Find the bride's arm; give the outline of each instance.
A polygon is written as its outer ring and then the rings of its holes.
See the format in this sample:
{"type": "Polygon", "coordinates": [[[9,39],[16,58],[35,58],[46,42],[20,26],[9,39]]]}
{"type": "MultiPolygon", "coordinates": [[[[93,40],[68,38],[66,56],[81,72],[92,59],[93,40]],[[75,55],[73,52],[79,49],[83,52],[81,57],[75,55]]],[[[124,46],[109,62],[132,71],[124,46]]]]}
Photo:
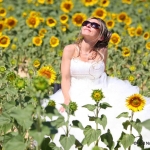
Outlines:
{"type": "Polygon", "coordinates": [[[103,48],[102,51],[102,52],[104,56],[104,61],[103,59],[105,66],[105,73],[106,71],[106,66],[108,54],[108,52],[107,48],[103,48]]]}
{"type": "Polygon", "coordinates": [[[69,45],[65,47],[63,51],[62,61],[61,64],[61,74],[62,78],[61,81],[61,87],[64,98],[64,102],[67,106],[69,104],[70,100],[69,92],[70,88],[70,62],[72,58],[73,54],[73,50],[74,50],[72,47],[72,45],[69,45]]]}

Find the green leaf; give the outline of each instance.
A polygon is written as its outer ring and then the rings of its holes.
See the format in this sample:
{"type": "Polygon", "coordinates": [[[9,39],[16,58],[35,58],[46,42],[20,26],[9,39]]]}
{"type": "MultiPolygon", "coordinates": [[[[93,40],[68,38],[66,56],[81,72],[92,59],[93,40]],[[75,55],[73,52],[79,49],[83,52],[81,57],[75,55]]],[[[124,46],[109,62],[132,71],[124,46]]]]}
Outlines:
{"type": "Polygon", "coordinates": [[[81,107],[87,108],[89,111],[94,111],[96,107],[97,106],[90,104],[88,104],[81,107]]]}
{"type": "Polygon", "coordinates": [[[149,130],[150,130],[150,119],[146,120],[141,123],[142,125],[143,126],[149,130]]]}
{"type": "Polygon", "coordinates": [[[127,131],[127,127],[130,125],[130,121],[126,120],[128,121],[123,122],[122,124],[125,130],[126,129],[127,131]]]}
{"type": "Polygon", "coordinates": [[[127,116],[130,114],[128,112],[124,112],[122,113],[115,118],[119,118],[124,117],[126,118],[130,116],[127,116]]]}
{"type": "Polygon", "coordinates": [[[58,128],[66,124],[64,121],[64,117],[62,116],[61,116],[55,120],[51,121],[51,125],[57,128],[58,128]]]}
{"type": "Polygon", "coordinates": [[[130,123],[132,124],[132,126],[136,129],[139,134],[141,133],[142,129],[141,121],[138,119],[137,118],[135,123],[134,121],[130,123]]]}
{"type": "Polygon", "coordinates": [[[134,136],[131,134],[127,134],[123,133],[120,141],[124,148],[125,149],[132,145],[134,142],[134,136]]]}
{"type": "Polygon", "coordinates": [[[20,150],[25,150],[26,149],[26,145],[25,145],[23,137],[21,135],[17,135],[17,136],[11,138],[8,142],[3,145],[3,148],[7,150],[13,150],[11,149],[20,150]]]}
{"type": "Polygon", "coordinates": [[[112,106],[105,102],[104,103],[100,103],[100,108],[106,109],[108,107],[112,107],[112,106]]]}
{"type": "Polygon", "coordinates": [[[77,120],[73,120],[72,123],[74,128],[75,127],[80,128],[82,131],[84,129],[81,122],[77,120]]]}
{"type": "Polygon", "coordinates": [[[62,146],[64,149],[65,150],[70,150],[71,147],[74,143],[75,145],[75,137],[73,135],[69,135],[69,137],[65,136],[66,135],[61,135],[60,140],[60,142],[62,146]]]}
{"type": "Polygon", "coordinates": [[[103,126],[103,128],[104,130],[107,124],[107,119],[105,115],[101,115],[101,118],[98,118],[94,121],[97,123],[98,123],[103,126]]]}
{"type": "Polygon", "coordinates": [[[4,114],[3,114],[1,115],[0,116],[0,126],[2,126],[6,124],[9,124],[10,122],[10,117],[4,114]]]}
{"type": "Polygon", "coordinates": [[[101,134],[101,138],[102,142],[104,142],[110,150],[113,150],[114,148],[114,144],[112,134],[111,134],[109,129],[106,131],[108,132],[102,135],[101,134]]]}
{"type": "Polygon", "coordinates": [[[97,140],[101,133],[101,130],[99,129],[96,130],[91,128],[91,126],[87,125],[84,130],[85,140],[84,138],[83,144],[87,143],[85,144],[89,145],[93,142],[97,140]]]}

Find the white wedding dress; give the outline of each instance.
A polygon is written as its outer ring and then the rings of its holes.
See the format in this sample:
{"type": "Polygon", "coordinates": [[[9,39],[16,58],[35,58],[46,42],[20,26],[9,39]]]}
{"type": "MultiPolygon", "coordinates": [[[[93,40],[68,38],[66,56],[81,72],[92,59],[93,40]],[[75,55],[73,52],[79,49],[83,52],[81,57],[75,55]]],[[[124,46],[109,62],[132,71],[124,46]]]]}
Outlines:
{"type": "MultiPolygon", "coordinates": [[[[105,131],[100,125],[99,127],[102,133],[100,134],[106,133],[107,129],[110,129],[112,135],[115,142],[119,139],[122,131],[129,134],[129,130],[124,130],[122,124],[128,118],[116,118],[119,114],[123,112],[127,112],[132,113],[126,106],[125,102],[127,97],[133,95],[131,94],[139,93],[139,88],[136,86],[132,86],[129,81],[125,80],[125,81],[119,79],[115,77],[108,77],[104,71],[105,67],[103,60],[96,62],[85,62],[77,58],[71,60],[70,72],[71,74],[71,81],[70,94],[71,100],[77,103],[78,107],[77,111],[75,112],[75,116],[71,116],[70,123],[74,120],[78,120],[82,123],[83,127],[90,124],[94,128],[96,127],[95,123],[90,121],[89,120],[88,116],[94,116],[94,113],[81,106],[88,104],[95,104],[94,100],[91,99],[91,94],[94,89],[101,89],[104,94],[105,98],[100,102],[105,102],[109,103],[112,107],[105,109],[100,109],[100,117],[103,113],[107,118],[107,125],[105,131]]],[[[134,121],[137,117],[142,121],[147,120],[145,119],[150,119],[150,99],[145,97],[146,101],[146,105],[142,111],[134,113],[134,121]]],[[[55,100],[57,109],[60,109],[61,105],[64,101],[62,90],[60,89],[54,94],[50,96],[50,100],[55,100]]],[[[83,131],[77,128],[71,128],[70,134],[74,135],[76,139],[77,139],[81,142],[84,137],[83,131]]],[[[145,128],[142,129],[143,141],[150,143],[150,131],[145,128]]],[[[54,142],[59,146],[61,145],[58,141],[61,134],[64,134],[64,130],[61,128],[59,128],[58,132],[55,138],[54,137],[54,142]]],[[[92,150],[93,144],[89,146],[85,145],[83,150],[92,150]]],[[[140,148],[133,144],[130,150],[140,150],[140,148]]],[[[47,105],[49,100],[42,100],[42,106],[44,107],[47,105]]],[[[102,141],[98,146],[107,148],[106,146],[102,141]]],[[[136,136],[138,136],[137,130],[132,133],[136,136]]],[[[70,150],[77,150],[73,145],[70,150]]],[[[61,114],[66,117],[66,111],[61,114]]],[[[121,150],[125,149],[122,146],[120,149],[121,150]]],[[[145,145],[146,147],[150,147],[150,145],[145,145]]],[[[49,121],[49,118],[45,118],[49,121]]]]}

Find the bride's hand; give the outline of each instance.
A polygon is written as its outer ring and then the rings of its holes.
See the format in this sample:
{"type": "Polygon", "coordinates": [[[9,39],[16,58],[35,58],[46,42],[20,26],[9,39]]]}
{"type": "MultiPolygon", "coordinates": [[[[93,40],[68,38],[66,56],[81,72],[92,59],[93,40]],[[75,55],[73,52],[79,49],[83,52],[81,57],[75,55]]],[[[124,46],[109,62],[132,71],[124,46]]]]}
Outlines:
{"type": "MultiPolygon", "coordinates": [[[[59,110],[62,114],[65,110],[65,109],[62,105],[59,110]]],[[[69,105],[70,101],[65,101],[64,103],[65,105],[69,105]]]]}

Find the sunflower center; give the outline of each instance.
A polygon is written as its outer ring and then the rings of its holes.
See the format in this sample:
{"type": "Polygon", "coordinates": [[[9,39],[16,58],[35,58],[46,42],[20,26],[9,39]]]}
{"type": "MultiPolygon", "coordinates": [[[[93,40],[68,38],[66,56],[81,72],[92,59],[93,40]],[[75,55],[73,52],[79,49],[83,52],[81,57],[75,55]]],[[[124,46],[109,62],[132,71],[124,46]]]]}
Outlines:
{"type": "Polygon", "coordinates": [[[138,99],[133,99],[131,100],[131,104],[133,107],[137,107],[141,105],[141,101],[138,99]]]}
{"type": "Polygon", "coordinates": [[[105,0],[103,2],[103,4],[106,4],[108,2],[105,0]]]}
{"type": "Polygon", "coordinates": [[[53,25],[54,21],[53,19],[49,19],[48,21],[51,25],[52,23],[53,25]]]}
{"type": "Polygon", "coordinates": [[[125,20],[126,16],[125,18],[125,15],[121,15],[120,18],[120,20],[125,20]]]}
{"type": "Polygon", "coordinates": [[[86,2],[92,2],[92,0],[86,0],[86,2]]]}
{"type": "Polygon", "coordinates": [[[62,20],[66,20],[67,19],[66,16],[62,16],[61,19],[62,20]]]}
{"type": "Polygon", "coordinates": [[[44,70],[42,74],[44,75],[42,76],[45,76],[47,78],[51,78],[51,72],[47,70],[44,70]]]}
{"type": "Polygon", "coordinates": [[[34,25],[36,24],[36,22],[35,18],[31,18],[30,21],[31,24],[34,25]]]}
{"type": "Polygon", "coordinates": [[[0,25],[0,30],[4,29],[3,28],[3,25],[1,23],[0,25]]]}
{"type": "Polygon", "coordinates": [[[103,11],[98,11],[97,14],[99,16],[103,16],[103,11]]]}
{"type": "Polygon", "coordinates": [[[0,41],[1,44],[6,44],[7,42],[7,38],[3,37],[0,41]]]}
{"type": "Polygon", "coordinates": [[[38,38],[36,38],[35,42],[38,43],[40,43],[40,39],[38,38]]]}
{"type": "Polygon", "coordinates": [[[71,6],[70,4],[65,4],[64,7],[68,10],[70,10],[71,6]]]}
{"type": "Polygon", "coordinates": [[[15,21],[13,20],[9,20],[8,23],[11,27],[12,26],[15,24],[15,21]]]}
{"type": "Polygon", "coordinates": [[[0,11],[0,14],[6,13],[5,12],[2,8],[0,11]]]}

